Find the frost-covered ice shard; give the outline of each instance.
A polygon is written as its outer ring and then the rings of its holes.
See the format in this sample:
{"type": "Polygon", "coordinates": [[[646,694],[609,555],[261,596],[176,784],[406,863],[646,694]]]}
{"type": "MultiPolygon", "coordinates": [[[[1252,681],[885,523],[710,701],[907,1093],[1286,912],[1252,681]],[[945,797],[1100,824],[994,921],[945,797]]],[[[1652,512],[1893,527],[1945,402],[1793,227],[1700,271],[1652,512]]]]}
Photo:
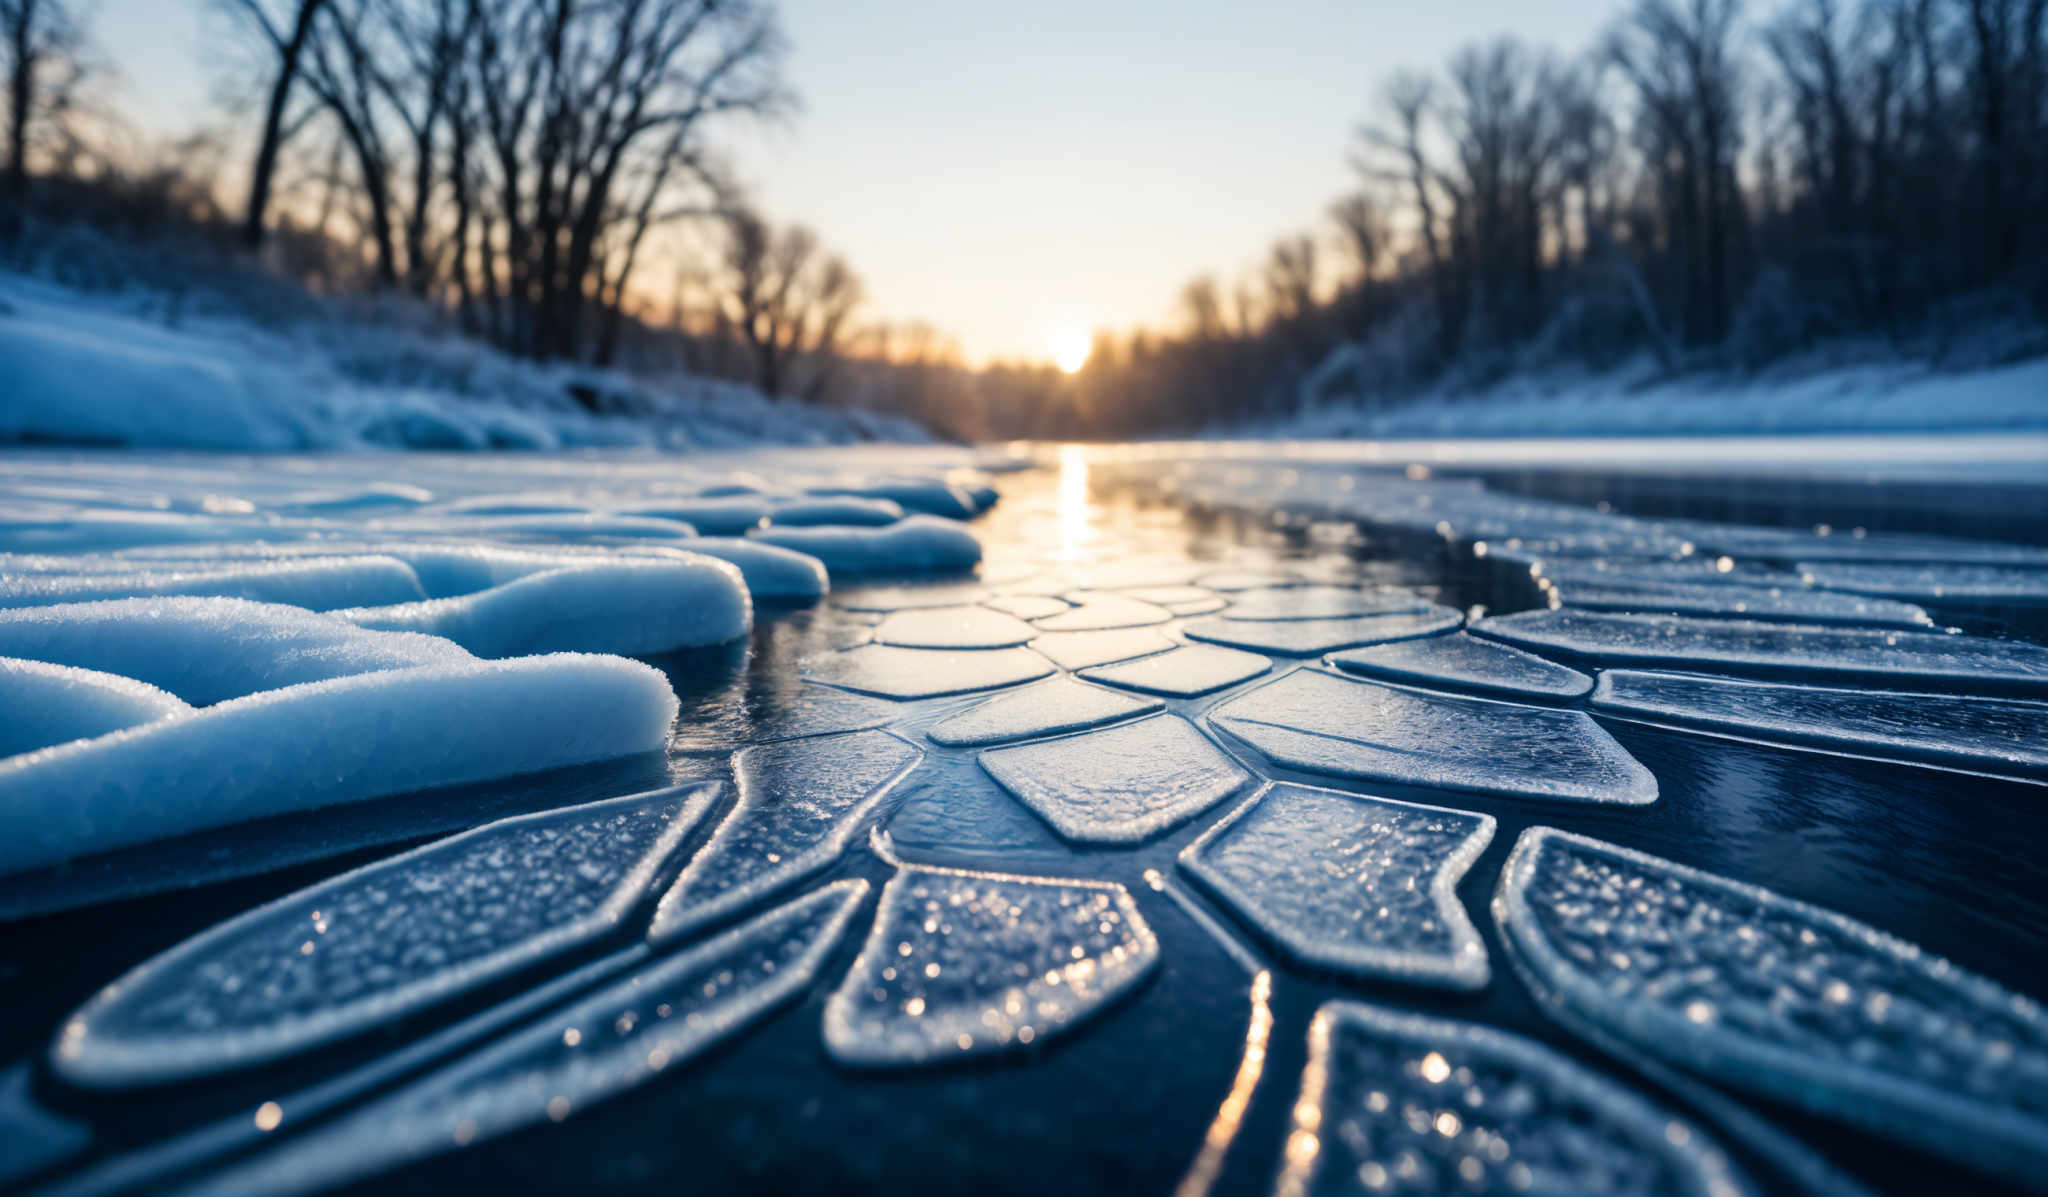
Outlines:
{"type": "Polygon", "coordinates": [[[1680,673],[1604,670],[1591,701],[1594,708],[1629,716],[1768,739],[1995,772],[2048,778],[2048,702],[1988,697],[1822,687],[1680,673]]]}
{"type": "Polygon", "coordinates": [[[1927,629],[1933,622],[1925,610],[1912,604],[1792,586],[1653,584],[1623,584],[1599,585],[1571,582],[1559,587],[1559,595],[1565,607],[1591,610],[1712,617],[1764,619],[1778,622],[1892,626],[1927,629]]]}
{"type": "Polygon", "coordinates": [[[1190,645],[1149,657],[1087,669],[1082,675],[1088,679],[1130,690],[1171,697],[1195,697],[1232,686],[1269,671],[1271,664],[1267,657],[1213,645],[1190,645]]]}
{"type": "Polygon", "coordinates": [[[1354,1002],[1330,1002],[1319,1008],[1309,1032],[1309,1055],[1275,1197],[1367,1192],[1605,1194],[1614,1197],[1733,1197],[1753,1191],[1748,1181],[1699,1127],[1674,1115],[1634,1091],[1536,1042],[1476,1024],[1396,1011],[1354,1002]]]}
{"type": "MultiPolygon", "coordinates": [[[[660,957],[587,997],[349,1114],[278,1143],[273,1149],[207,1176],[189,1191],[194,1194],[291,1193],[321,1191],[534,1125],[561,1121],[684,1065],[706,1050],[729,1039],[811,985],[869,891],[866,881],[848,880],[826,886],[676,955],[660,957]]],[[[291,1116],[288,1101],[280,1114],[288,1134],[291,1116]]]]}
{"type": "Polygon", "coordinates": [[[1585,696],[1593,687],[1592,677],[1515,648],[1459,633],[1344,650],[1329,657],[1330,663],[1348,672],[1410,685],[1470,690],[1497,696],[1542,701],[1567,701],[1585,696]]]}
{"type": "Polygon", "coordinates": [[[1070,1032],[1134,987],[1158,961],[1158,943],[1125,888],[1110,883],[906,867],[885,886],[872,931],[844,981],[827,1002],[823,1032],[827,1049],[840,1064],[888,1067],[927,1065],[1025,1047],[1070,1032]]]}
{"type": "Polygon", "coordinates": [[[508,819],[357,869],[226,922],[136,967],[103,990],[66,1021],[49,1056],[57,1073],[72,1083],[97,1088],[122,1088],[203,1077],[288,1057],[400,1019],[595,939],[617,928],[641,899],[675,846],[716,801],[716,785],[656,792],[508,819]]]}
{"type": "Polygon", "coordinates": [[[1431,607],[1425,611],[1336,619],[1288,620],[1236,620],[1223,615],[1193,620],[1182,626],[1187,637],[1257,652],[1290,656],[1312,656],[1347,647],[1431,636],[1458,629],[1464,619],[1458,612],[1442,607],[1431,607]]]}
{"type": "Polygon", "coordinates": [[[803,666],[806,677],[845,689],[898,700],[936,697],[1008,686],[1045,677],[1056,670],[1045,658],[1027,648],[976,650],[929,650],[870,644],[807,660],[803,666]]]}
{"type": "Polygon", "coordinates": [[[1971,636],[1858,627],[1795,626],[1747,620],[1686,618],[1562,610],[1526,612],[1484,619],[1472,631],[1529,650],[1562,655],[1604,666],[1686,668],[1899,685],[1930,684],[1976,690],[2048,694],[2048,646],[1971,636]]]}
{"type": "Polygon", "coordinates": [[[1211,723],[1255,748],[1280,765],[1316,773],[1528,798],[1639,805],[1656,801],[1657,779],[1583,712],[1388,686],[1305,667],[1225,703],[1208,713],[1211,723]]]}
{"type": "Polygon", "coordinates": [[[987,750],[979,758],[984,770],[1066,839],[1084,843],[1133,843],[1170,829],[1245,787],[1253,779],[1183,718],[1160,714],[1132,723],[1062,738],[987,750]]]}
{"type": "Polygon", "coordinates": [[[739,802],[660,900],[647,938],[661,944],[738,913],[777,890],[826,868],[842,854],[891,789],[924,755],[908,743],[884,731],[872,730],[759,745],[739,752],[733,759],[739,802]]]}
{"type": "Polygon", "coordinates": [[[888,615],[874,631],[875,641],[880,644],[911,648],[944,649],[991,649],[1023,645],[1039,634],[1029,623],[1008,614],[978,606],[957,606],[901,611],[888,615]]]}
{"type": "Polygon", "coordinates": [[[1493,908],[1506,945],[1543,1000],[1629,1047],[1727,1083],[2026,1184],[2036,1183],[2048,1167],[2048,1025],[2037,1003],[1860,922],[1780,895],[1614,845],[1544,827],[1524,831],[1503,871],[1493,908]]]}
{"type": "Polygon", "coordinates": [[[936,723],[926,734],[934,743],[950,746],[984,746],[1084,730],[1162,709],[1159,699],[1140,698],[1063,676],[1007,693],[936,723]]]}
{"type": "Polygon", "coordinates": [[[1916,603],[2027,607],[2048,605],[2048,568],[2011,566],[1947,564],[1923,567],[1877,564],[1801,562],[1798,569],[1816,585],[1826,589],[1916,603]]]}
{"type": "Polygon", "coordinates": [[[1492,817],[1280,782],[1233,813],[1180,853],[1179,865],[1298,962],[1335,971],[1468,990],[1484,987],[1489,977],[1486,952],[1455,891],[1460,879],[1493,837],[1492,817]]]}

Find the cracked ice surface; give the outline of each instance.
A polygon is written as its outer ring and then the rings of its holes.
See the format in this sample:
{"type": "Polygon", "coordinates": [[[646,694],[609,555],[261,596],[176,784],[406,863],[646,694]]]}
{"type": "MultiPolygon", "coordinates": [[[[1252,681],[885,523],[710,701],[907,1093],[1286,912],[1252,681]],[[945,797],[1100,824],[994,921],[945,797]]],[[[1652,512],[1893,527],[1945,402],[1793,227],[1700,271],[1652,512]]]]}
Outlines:
{"type": "Polygon", "coordinates": [[[1183,851],[1179,864],[1298,961],[1338,971],[1466,989],[1484,988],[1489,975],[1485,950],[1454,891],[1461,877],[1493,837],[1494,821],[1491,817],[1282,783],[1246,804],[1183,851]]]}
{"type": "Polygon", "coordinates": [[[949,649],[989,649],[1023,645],[1039,634],[1029,623],[1010,615],[984,607],[964,606],[919,609],[892,613],[875,629],[874,638],[880,644],[912,648],[949,649]]]}
{"type": "Polygon", "coordinates": [[[204,1076],[296,1054],[398,1019],[600,936],[619,925],[681,839],[714,803],[714,786],[636,796],[501,821],[351,872],[230,920],[140,965],[93,998],[67,1021],[50,1056],[57,1071],[73,1083],[122,1088],[204,1076]]]}
{"type": "Polygon", "coordinates": [[[1475,1024],[1338,1001],[1320,1007],[1309,1031],[1309,1054],[1275,1197],[1365,1192],[1414,1193],[1566,1193],[1615,1197],[1686,1194],[1692,1197],[1737,1197],[1752,1189],[1719,1148],[1698,1129],[1624,1086],[1532,1041],[1475,1024]]]}
{"type": "Polygon", "coordinates": [[[983,746],[1083,730],[1162,709],[1160,700],[1135,697],[1063,676],[1013,691],[943,720],[927,732],[932,742],[950,746],[983,746]]]}
{"type": "Polygon", "coordinates": [[[1746,620],[1698,619],[1572,611],[1536,611],[1482,619],[1473,631],[1529,650],[1558,653],[1608,666],[1699,668],[1775,673],[1813,679],[1927,683],[2048,695],[2048,648],[2026,642],[1934,633],[1851,627],[1800,627],[1746,620]]]}
{"type": "Polygon", "coordinates": [[[1070,1032],[1136,985],[1158,962],[1158,942],[1127,891],[1117,884],[912,867],[899,870],[884,891],[874,925],[856,962],[826,1005],[823,1038],[833,1057],[843,1064],[884,1067],[922,1065],[1023,1047],[1070,1032]]]}
{"type": "Polygon", "coordinates": [[[1230,596],[1224,615],[1231,620],[1266,621],[1322,620],[1396,614],[1417,614],[1430,610],[1431,604],[1415,595],[1322,585],[1302,585],[1241,591],[1230,596]]]}
{"type": "Polygon", "coordinates": [[[2038,1004],[1852,919],[1757,888],[1585,837],[1536,826],[1523,833],[1502,874],[1494,911],[1508,947],[1546,998],[1628,1045],[1717,1079],[2030,1184],[2048,1165],[2048,1024],[2038,1004]]]}
{"type": "Polygon", "coordinates": [[[867,644],[805,662],[805,676],[848,690],[893,699],[928,698],[1010,686],[1048,676],[1056,670],[1045,658],[1026,648],[1005,648],[985,650],[926,650],[867,644]]]}
{"type": "Polygon", "coordinates": [[[840,856],[891,788],[923,755],[905,741],[883,731],[871,730],[756,745],[735,755],[738,803],[661,899],[647,937],[654,943],[666,942],[742,910],[784,886],[823,869],[840,856]]]}
{"type": "Polygon", "coordinates": [[[1330,663],[1348,672],[1413,685],[1472,690],[1504,697],[1556,702],[1585,696],[1593,687],[1592,677],[1514,648],[1460,633],[1351,649],[1330,655],[1330,663]]]}
{"type": "Polygon", "coordinates": [[[1387,686],[1304,668],[1235,698],[1209,712],[1209,721],[1283,765],[1324,774],[1533,798],[1638,805],[1656,801],[1657,780],[1585,713],[1387,686]]]}
{"type": "Polygon", "coordinates": [[[740,1032],[811,984],[869,890],[866,881],[848,880],[826,886],[676,955],[656,958],[626,977],[334,1122],[203,1180],[192,1193],[296,1193],[322,1190],[543,1122],[560,1122],[651,1080],[740,1032]]]}
{"type": "Polygon", "coordinates": [[[1067,839],[1085,843],[1134,843],[1176,826],[1248,785],[1252,778],[1180,716],[1160,715],[1103,730],[984,751],[979,760],[988,774],[1067,839]]]}
{"type": "Polygon", "coordinates": [[[1685,674],[1622,670],[1604,670],[1590,704],[1600,710],[1797,743],[1925,761],[1952,766],[2039,776],[2048,775],[2048,703],[2017,699],[1833,688],[1685,674]]]}

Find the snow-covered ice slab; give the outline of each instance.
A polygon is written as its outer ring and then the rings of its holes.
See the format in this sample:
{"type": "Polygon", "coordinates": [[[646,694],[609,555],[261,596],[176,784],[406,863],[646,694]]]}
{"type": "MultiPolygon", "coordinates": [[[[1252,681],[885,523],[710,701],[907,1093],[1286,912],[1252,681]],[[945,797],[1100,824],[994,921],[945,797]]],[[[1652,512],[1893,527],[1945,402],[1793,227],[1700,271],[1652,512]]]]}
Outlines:
{"type": "Polygon", "coordinates": [[[845,575],[958,573],[972,569],[981,559],[981,545],[971,532],[948,519],[915,515],[886,527],[826,526],[791,528],[772,526],[749,534],[763,542],[798,551],[819,559],[834,576],[845,575]]]}
{"type": "Polygon", "coordinates": [[[885,526],[903,519],[906,513],[901,505],[890,499],[846,497],[793,500],[777,504],[772,508],[769,517],[771,524],[788,527],[831,526],[885,526]]]}
{"type": "Polygon", "coordinates": [[[50,1054],[53,1067],[69,1082],[96,1088],[120,1088],[198,1078],[281,1059],[387,1024],[591,941],[619,927],[680,841],[716,802],[719,787],[702,784],[508,819],[361,868],[283,898],[213,928],[140,965],[104,989],[66,1021],[50,1054]]]}
{"type": "Polygon", "coordinates": [[[1165,607],[1112,592],[1077,590],[1062,595],[1074,605],[1071,609],[1038,619],[1035,625],[1044,632],[1065,632],[1096,631],[1152,626],[1166,623],[1173,618],[1173,613],[1165,607]]]}
{"type": "Polygon", "coordinates": [[[1741,585],[1585,585],[1571,583],[1559,588],[1563,606],[1590,610],[1769,620],[1789,623],[1856,624],[1925,628],[1933,622],[1925,610],[1909,603],[1789,586],[1764,587],[1741,585]]]}
{"type": "Polygon", "coordinates": [[[295,1193],[323,1191],[530,1126],[563,1121],[684,1065],[706,1050],[735,1036],[810,986],[844,935],[869,886],[850,879],[826,886],[676,955],[661,958],[561,1010],[357,1110],[202,1179],[192,1194],[295,1193]]]}
{"type": "Polygon", "coordinates": [[[1031,642],[1031,648],[1065,669],[1078,670],[1093,666],[1168,651],[1177,644],[1154,627],[1091,631],[1046,633],[1031,642]]]}
{"type": "Polygon", "coordinates": [[[1159,715],[1132,723],[1073,736],[987,750],[978,758],[985,771],[1068,840],[1086,843],[1134,843],[1170,829],[1245,787],[1253,779],[1185,720],[1173,715],[1159,715]]]}
{"type": "Polygon", "coordinates": [[[1302,585],[1289,587],[1253,589],[1232,594],[1224,613],[1231,620],[1257,621],[1328,620],[1380,615],[1421,613],[1431,610],[1432,604],[1418,596],[1395,592],[1322,585],[1302,585]]]}
{"type": "Polygon", "coordinates": [[[1583,712],[1393,687],[1304,668],[1229,701],[1208,713],[1209,721],[1282,765],[1315,773],[1527,798],[1638,805],[1656,801],[1657,779],[1583,712]]]}
{"type": "Polygon", "coordinates": [[[1337,619],[1272,621],[1238,620],[1220,616],[1191,620],[1181,629],[1191,638],[1258,652],[1292,656],[1310,656],[1348,647],[1437,635],[1457,629],[1463,622],[1462,614],[1445,607],[1431,607],[1426,611],[1337,619]]]}
{"type": "Polygon", "coordinates": [[[1520,650],[1460,633],[1351,649],[1330,655],[1329,662],[1348,672],[1406,684],[1472,690],[1498,696],[1543,701],[1567,701],[1585,696],[1593,687],[1592,677],[1520,650]]]}
{"type": "Polygon", "coordinates": [[[0,561],[0,607],[18,607],[136,597],[179,596],[220,596],[324,610],[347,606],[384,605],[415,601],[427,597],[415,572],[403,561],[389,555],[353,555],[342,557],[300,557],[268,560],[185,564],[92,557],[44,559],[52,567],[29,571],[18,561],[0,561]],[[55,563],[69,561],[77,572],[65,572],[55,563]]]}
{"type": "Polygon", "coordinates": [[[659,901],[648,935],[650,942],[664,943],[739,913],[774,892],[822,870],[837,860],[896,783],[922,759],[922,753],[905,741],[878,729],[754,746],[735,755],[734,770],[739,792],[738,804],[659,901]]]}
{"type": "Polygon", "coordinates": [[[1089,668],[1082,675],[1088,679],[1136,691],[1172,697],[1191,697],[1214,692],[1267,672],[1272,665],[1264,656],[1212,645],[1191,645],[1135,660],[1089,668]]]}
{"type": "Polygon", "coordinates": [[[1459,881],[1492,838],[1495,824],[1491,817],[1280,782],[1241,807],[1180,853],[1179,864],[1298,962],[1340,972],[1469,990],[1485,987],[1489,977],[1486,952],[1455,891],[1459,881]]]}
{"type": "Polygon", "coordinates": [[[178,697],[146,683],[104,672],[0,656],[0,733],[0,759],[75,740],[92,738],[155,721],[187,715],[193,709],[178,697]]]}
{"type": "Polygon", "coordinates": [[[928,650],[869,644],[804,661],[803,670],[808,678],[845,689],[892,699],[918,699],[973,692],[1018,684],[1047,676],[1056,670],[1045,658],[1027,648],[976,650],[928,650]]]}
{"type": "Polygon", "coordinates": [[[1062,676],[1007,693],[936,723],[926,734],[935,743],[948,746],[984,746],[1084,730],[1162,709],[1159,699],[1140,698],[1062,676]]]}
{"type": "Polygon", "coordinates": [[[592,561],[531,574],[476,593],[391,606],[337,611],[334,615],[364,628],[422,632],[450,639],[479,656],[495,658],[558,651],[652,654],[724,643],[746,635],[752,625],[752,601],[739,568],[722,560],[693,556],[671,560],[632,558],[592,561]]]}
{"type": "Polygon", "coordinates": [[[1323,1004],[1311,1024],[1307,1061],[1275,1197],[1359,1193],[1597,1193],[1621,1197],[1737,1197],[1752,1192],[1749,1182],[1702,1130],[1627,1088],[1534,1041],[1475,1024],[1342,1001],[1323,1004]]]}
{"type": "Polygon", "coordinates": [[[1618,714],[1793,743],[1923,761],[1960,768],[2048,777],[2048,702],[1975,696],[1927,694],[1797,685],[1679,673],[1613,670],[1603,671],[1591,705],[1618,714]]]}
{"type": "Polygon", "coordinates": [[[961,606],[917,609],[892,613],[875,629],[874,638],[877,643],[902,647],[944,649],[989,649],[1023,645],[1038,635],[1036,629],[1021,619],[982,606],[961,606]]]}
{"type": "MultiPolygon", "coordinates": [[[[459,658],[450,664],[388,669],[259,692],[130,728],[0,760],[0,875],[255,818],[658,751],[665,744],[679,705],[664,675],[649,666],[623,658],[570,654],[480,662],[441,640],[459,658]]],[[[407,636],[351,630],[356,636],[407,636]]]]}
{"type": "Polygon", "coordinates": [[[811,602],[829,590],[829,575],[822,562],[808,555],[748,538],[704,537],[677,542],[679,549],[729,562],[740,570],[748,592],[754,600],[771,599],[811,602]]]}
{"type": "Polygon", "coordinates": [[[974,494],[964,488],[945,481],[914,478],[893,478],[828,484],[808,488],[810,494],[823,497],[846,496],[890,501],[909,511],[959,520],[969,519],[979,513],[982,507],[974,494]]]}
{"type": "Polygon", "coordinates": [[[1507,946],[1544,1000],[1637,1050],[1745,1089],[2022,1183],[2035,1184],[2048,1166],[2048,1025],[2038,1004],[1892,936],[1830,911],[1635,851],[1545,827],[1525,830],[1503,870],[1493,909],[1507,946]]]}
{"type": "Polygon", "coordinates": [[[2048,606],[2048,568],[2009,567],[1948,564],[1924,567],[1872,564],[1801,562],[1798,567],[1802,574],[1824,589],[1915,603],[2024,607],[2048,606]]]}
{"type": "Polygon", "coordinates": [[[827,1049],[840,1064],[887,1067],[927,1065],[1021,1048],[1069,1033],[1135,986],[1158,962],[1158,942],[1125,888],[1110,883],[906,867],[886,885],[872,930],[851,970],[825,1006],[824,1037],[827,1049]]]}
{"type": "Polygon", "coordinates": [[[2048,649],[2031,643],[1928,632],[1842,627],[1798,627],[1744,620],[1698,619],[1572,611],[1535,611],[1485,619],[1474,625],[1473,632],[1534,651],[1558,654],[1607,666],[1695,668],[1776,674],[1807,678],[1901,684],[1931,684],[1984,691],[2048,692],[2048,649]]]}
{"type": "Polygon", "coordinates": [[[447,639],[415,633],[365,630],[340,619],[289,606],[223,598],[172,597],[115,600],[0,610],[0,655],[43,661],[127,677],[155,686],[197,706],[298,684],[421,666],[452,666],[474,662],[472,655],[447,639]]]}

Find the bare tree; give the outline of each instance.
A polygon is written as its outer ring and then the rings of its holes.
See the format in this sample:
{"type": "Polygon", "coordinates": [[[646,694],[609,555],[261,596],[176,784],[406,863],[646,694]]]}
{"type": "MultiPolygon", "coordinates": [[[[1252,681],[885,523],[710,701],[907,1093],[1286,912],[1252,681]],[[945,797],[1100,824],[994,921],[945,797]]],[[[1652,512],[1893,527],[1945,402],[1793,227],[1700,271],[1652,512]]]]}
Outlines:
{"type": "Polygon", "coordinates": [[[5,68],[8,119],[6,145],[4,198],[17,214],[26,204],[32,130],[39,121],[49,121],[66,107],[78,79],[78,56],[83,40],[82,32],[65,0],[0,0],[0,62],[5,68]]]}
{"type": "Polygon", "coordinates": [[[777,230],[752,212],[737,208],[727,215],[719,298],[719,316],[723,327],[746,348],[751,359],[751,381],[771,397],[792,393],[813,401],[824,397],[850,317],[862,298],[862,284],[842,259],[823,250],[814,233],[797,225],[777,230]],[[809,369],[809,378],[799,385],[795,377],[800,367],[809,369]]]}
{"type": "Polygon", "coordinates": [[[251,249],[261,245],[279,152],[304,121],[304,113],[294,120],[288,116],[292,95],[298,83],[302,61],[325,0],[296,0],[285,13],[274,16],[261,0],[222,0],[222,10],[257,34],[276,61],[269,85],[264,121],[252,165],[243,221],[242,239],[251,249]]]}

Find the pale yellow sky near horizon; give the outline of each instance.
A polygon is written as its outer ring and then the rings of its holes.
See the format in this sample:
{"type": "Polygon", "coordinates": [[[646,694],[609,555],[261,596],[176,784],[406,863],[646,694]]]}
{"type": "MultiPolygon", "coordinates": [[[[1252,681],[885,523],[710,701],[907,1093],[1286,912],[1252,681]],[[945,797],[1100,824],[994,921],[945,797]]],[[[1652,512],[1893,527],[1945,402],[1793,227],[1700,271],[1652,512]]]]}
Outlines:
{"type": "MultiPolygon", "coordinates": [[[[1211,0],[1052,0],[1020,7],[940,0],[782,0],[788,79],[804,102],[792,120],[720,135],[725,157],[771,216],[809,224],[865,278],[867,321],[927,321],[954,337],[970,360],[1047,359],[1075,330],[1165,323],[1184,282],[1207,271],[1229,279],[1255,264],[1275,237],[1319,226],[1326,206],[1354,183],[1345,155],[1377,82],[1401,66],[1435,66],[1462,43],[1507,32],[1565,52],[1587,45],[1619,0],[1572,0],[1541,6],[1494,0],[1429,6],[1320,0],[1250,5],[1211,0]]],[[[91,29],[122,79],[115,105],[145,133],[163,137],[224,116],[210,92],[220,23],[202,0],[87,0],[91,29]]]]}

